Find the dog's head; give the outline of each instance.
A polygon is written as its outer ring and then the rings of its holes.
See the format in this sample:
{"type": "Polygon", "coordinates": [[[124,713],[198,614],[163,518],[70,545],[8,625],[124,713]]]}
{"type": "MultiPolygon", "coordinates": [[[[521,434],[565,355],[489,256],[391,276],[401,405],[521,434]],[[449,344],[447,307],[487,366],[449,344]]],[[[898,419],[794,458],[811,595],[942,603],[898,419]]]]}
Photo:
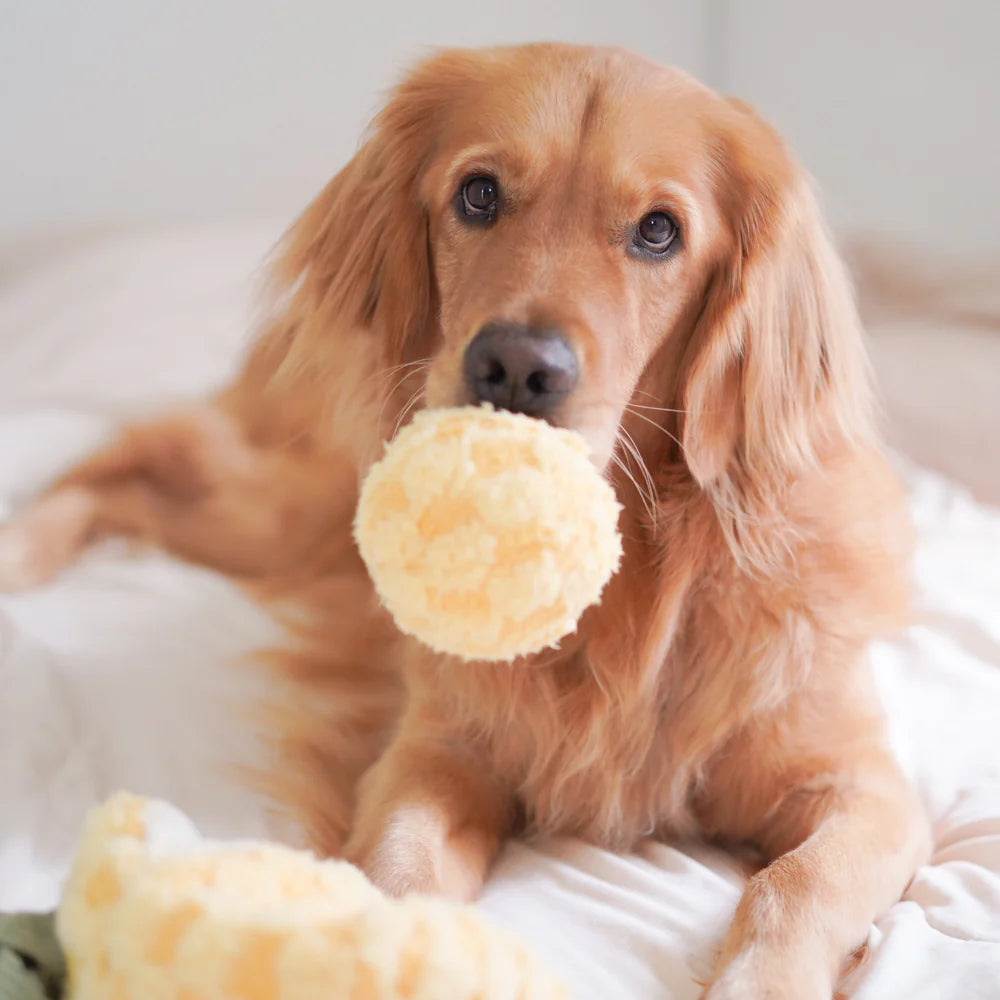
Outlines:
{"type": "Polygon", "coordinates": [[[293,339],[291,354],[336,352],[335,330],[351,327],[379,339],[381,363],[414,380],[386,379],[386,390],[431,406],[486,402],[536,415],[584,433],[603,467],[624,447],[652,463],[673,462],[708,489],[736,468],[779,477],[811,457],[825,436],[852,432],[864,421],[864,357],[844,272],[826,237],[807,181],[774,132],[742,104],[717,95],[682,73],[618,50],[543,45],[443,54],[420,66],[394,93],[358,154],[310,207],[292,232],[282,267],[308,321],[293,339]]]}

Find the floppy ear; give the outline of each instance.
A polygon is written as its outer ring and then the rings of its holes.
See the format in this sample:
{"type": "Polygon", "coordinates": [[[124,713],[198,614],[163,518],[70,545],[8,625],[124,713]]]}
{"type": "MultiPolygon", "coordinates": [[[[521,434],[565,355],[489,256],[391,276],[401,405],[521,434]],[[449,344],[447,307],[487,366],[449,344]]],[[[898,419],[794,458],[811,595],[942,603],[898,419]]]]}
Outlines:
{"type": "Polygon", "coordinates": [[[864,437],[871,431],[867,360],[846,272],[831,244],[805,174],[790,158],[778,137],[743,104],[729,102],[732,118],[717,151],[716,194],[729,241],[712,274],[703,308],[682,361],[679,387],[683,419],[681,427],[685,460],[694,479],[707,491],[720,490],[732,500],[734,476],[753,481],[759,490],[777,490],[818,459],[826,447],[838,440],[864,437]]]}
{"type": "Polygon", "coordinates": [[[427,214],[419,194],[419,179],[435,147],[440,122],[466,69],[460,53],[444,53],[420,65],[393,91],[384,109],[376,116],[359,151],[302,214],[279,245],[268,289],[279,307],[273,327],[262,340],[258,351],[269,356],[265,366],[280,383],[306,374],[321,379],[324,370],[337,363],[343,336],[360,333],[378,339],[377,354],[382,364],[391,364],[416,351],[427,354],[421,345],[432,334],[434,286],[428,245],[427,214]]]}

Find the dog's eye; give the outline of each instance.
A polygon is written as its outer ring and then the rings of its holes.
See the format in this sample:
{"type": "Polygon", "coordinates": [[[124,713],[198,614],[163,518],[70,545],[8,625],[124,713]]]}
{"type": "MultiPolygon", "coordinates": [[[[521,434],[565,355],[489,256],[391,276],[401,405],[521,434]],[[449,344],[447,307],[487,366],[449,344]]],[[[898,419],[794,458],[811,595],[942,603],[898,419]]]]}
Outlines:
{"type": "Polygon", "coordinates": [[[465,180],[460,190],[460,207],[463,214],[470,219],[490,221],[496,216],[499,199],[499,191],[497,182],[494,178],[483,175],[478,175],[465,180]]]}
{"type": "Polygon", "coordinates": [[[641,249],[650,253],[659,254],[665,253],[675,241],[679,231],[678,225],[670,215],[661,211],[655,211],[645,216],[640,222],[636,229],[634,244],[641,249]]]}

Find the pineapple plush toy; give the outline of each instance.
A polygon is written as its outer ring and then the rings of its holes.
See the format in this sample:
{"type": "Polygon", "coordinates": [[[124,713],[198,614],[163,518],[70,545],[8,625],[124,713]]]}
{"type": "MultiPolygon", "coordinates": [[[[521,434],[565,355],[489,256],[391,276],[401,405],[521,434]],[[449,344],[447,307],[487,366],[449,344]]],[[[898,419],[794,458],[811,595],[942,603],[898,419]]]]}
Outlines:
{"type": "Polygon", "coordinates": [[[168,804],[119,794],[91,814],[57,914],[56,927],[68,970],[67,1000],[558,1000],[567,996],[561,983],[509,934],[484,922],[473,909],[417,895],[401,901],[387,899],[353,866],[271,844],[213,842],[202,839],[188,819],[168,804]]]}
{"type": "Polygon", "coordinates": [[[398,902],[383,896],[355,867],[272,844],[245,842],[224,843],[203,839],[185,816],[169,804],[120,793],[91,813],[56,915],[0,916],[0,1000],[568,1000],[564,985],[512,935],[483,921],[473,909],[417,895],[398,902]]]}

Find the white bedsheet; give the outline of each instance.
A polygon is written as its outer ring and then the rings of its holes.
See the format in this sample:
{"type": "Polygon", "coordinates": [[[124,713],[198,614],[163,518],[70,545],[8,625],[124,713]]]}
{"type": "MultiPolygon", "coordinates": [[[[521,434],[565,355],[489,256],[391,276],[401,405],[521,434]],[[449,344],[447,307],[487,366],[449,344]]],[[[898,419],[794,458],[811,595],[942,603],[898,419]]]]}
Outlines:
{"type": "MultiPolygon", "coordinates": [[[[224,579],[157,554],[110,543],[90,553],[58,581],[32,592],[0,598],[0,909],[52,906],[85,809],[118,787],[169,798],[213,835],[294,837],[258,799],[234,780],[230,765],[260,760],[260,749],[239,711],[261,693],[261,680],[239,658],[273,636],[273,626],[224,579]]],[[[937,850],[900,902],[871,930],[872,958],[852,979],[850,993],[860,1000],[996,1000],[1000,987],[1000,511],[976,504],[960,487],[902,462],[919,530],[920,620],[896,641],[878,645],[872,655],[901,760],[916,780],[935,822],[937,850]]],[[[49,262],[0,276],[0,518],[127,414],[208,390],[228,375],[248,324],[248,279],[277,229],[251,226],[99,239],[49,262]]],[[[496,867],[480,905],[491,917],[520,931],[571,981],[577,1000],[694,998],[741,889],[745,874],[736,860],[706,846],[647,844],[626,858],[567,840],[538,845],[510,844],[496,867]]]]}

